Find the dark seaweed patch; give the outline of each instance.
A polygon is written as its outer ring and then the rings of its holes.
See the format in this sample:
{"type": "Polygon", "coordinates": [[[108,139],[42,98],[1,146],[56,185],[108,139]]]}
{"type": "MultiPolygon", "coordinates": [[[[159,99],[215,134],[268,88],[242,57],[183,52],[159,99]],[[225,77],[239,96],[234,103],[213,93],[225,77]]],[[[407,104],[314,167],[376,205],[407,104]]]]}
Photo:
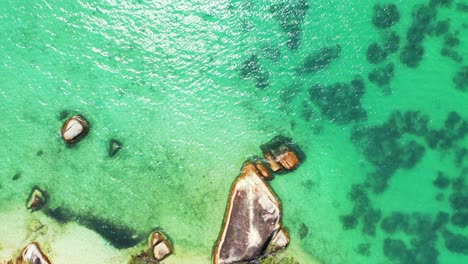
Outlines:
{"type": "Polygon", "coordinates": [[[438,21],[434,26],[432,26],[428,29],[428,33],[429,35],[438,37],[444,34],[448,33],[448,32],[450,28],[450,20],[447,19],[447,20],[438,21]]]}
{"type": "Polygon", "coordinates": [[[424,51],[423,42],[426,34],[428,34],[431,28],[431,23],[436,17],[437,12],[437,8],[425,5],[422,5],[415,7],[415,8],[412,14],[412,22],[408,30],[406,35],[407,43],[402,50],[400,54],[400,62],[406,65],[411,68],[416,68],[419,64],[423,57],[424,51]]]}
{"type": "Polygon", "coordinates": [[[240,78],[243,79],[248,79],[255,80],[255,84],[257,88],[266,88],[269,84],[269,76],[268,72],[264,71],[261,66],[260,61],[256,55],[252,55],[248,59],[244,61],[240,68],[240,78]]]}
{"type": "Polygon", "coordinates": [[[305,59],[303,65],[296,71],[299,73],[315,73],[320,71],[326,68],[333,62],[339,58],[342,50],[341,45],[331,46],[323,47],[319,50],[313,54],[309,54],[305,59]]]}
{"type": "Polygon", "coordinates": [[[424,155],[425,151],[424,146],[414,140],[402,141],[403,134],[422,135],[427,134],[427,126],[428,118],[418,112],[410,111],[405,113],[396,112],[391,115],[387,122],[381,125],[367,128],[358,128],[354,129],[351,135],[351,139],[364,155],[367,161],[374,165],[376,169],[375,172],[368,174],[367,184],[377,193],[384,191],[386,189],[388,181],[398,168],[408,169],[414,167],[424,155]]]}
{"type": "Polygon", "coordinates": [[[445,240],[445,246],[449,251],[466,255],[468,255],[468,237],[465,236],[460,234],[456,234],[446,230],[446,231],[443,232],[443,236],[445,240]]]}
{"type": "Polygon", "coordinates": [[[369,243],[360,243],[357,248],[356,252],[361,255],[366,256],[370,256],[371,254],[371,250],[370,252],[371,246],[371,244],[369,243]]]}
{"type": "Polygon", "coordinates": [[[380,87],[384,87],[390,84],[391,81],[394,77],[395,73],[395,69],[394,64],[390,62],[390,63],[387,64],[383,66],[374,68],[369,74],[368,77],[369,81],[370,81],[380,87]]]}
{"type": "Polygon", "coordinates": [[[443,172],[439,171],[437,174],[437,178],[433,181],[433,185],[440,189],[444,189],[448,187],[449,186],[451,182],[449,177],[446,176],[443,172]]]}
{"type": "Polygon", "coordinates": [[[385,60],[388,56],[389,55],[387,51],[382,46],[377,43],[371,43],[368,47],[366,55],[367,60],[369,63],[376,64],[380,63],[385,60]]]}
{"type": "Polygon", "coordinates": [[[65,110],[61,110],[63,111],[60,111],[59,116],[59,120],[62,120],[66,118],[70,115],[69,111],[65,110]]]}
{"type": "Polygon", "coordinates": [[[468,225],[468,210],[458,210],[460,211],[456,211],[451,217],[451,223],[455,226],[457,226],[461,228],[466,228],[468,225]]]}
{"type": "Polygon", "coordinates": [[[445,57],[447,57],[451,59],[456,62],[461,63],[463,60],[463,58],[457,51],[446,48],[442,48],[440,52],[441,55],[445,57]]]}
{"type": "Polygon", "coordinates": [[[327,86],[319,84],[313,85],[309,90],[310,99],[320,110],[323,116],[335,123],[340,124],[347,124],[351,122],[366,120],[367,118],[367,114],[361,103],[361,99],[365,92],[365,86],[361,78],[359,76],[352,80],[350,84],[346,83],[337,83],[327,86]]]}
{"type": "Polygon", "coordinates": [[[305,0],[297,0],[299,1],[288,3],[284,3],[276,4],[271,6],[270,11],[273,15],[274,19],[279,22],[284,32],[287,34],[288,38],[287,44],[288,48],[292,50],[296,50],[300,46],[301,38],[302,31],[301,26],[305,16],[307,14],[309,7],[309,2],[305,0]]]}
{"type": "Polygon", "coordinates": [[[403,49],[400,54],[400,61],[404,64],[411,68],[417,68],[424,54],[424,50],[423,46],[418,43],[412,43],[414,44],[409,44],[403,47],[403,49]]]}
{"type": "Polygon", "coordinates": [[[12,178],[13,181],[15,181],[21,178],[22,176],[22,174],[23,173],[19,172],[15,174],[12,178]]]}
{"type": "Polygon", "coordinates": [[[443,150],[447,150],[451,148],[459,141],[463,140],[468,133],[468,122],[461,117],[457,112],[451,112],[447,117],[444,128],[430,130],[426,136],[426,141],[429,146],[433,149],[443,150]]]}
{"type": "Polygon", "coordinates": [[[384,255],[388,258],[392,260],[397,261],[397,263],[409,263],[415,263],[414,258],[414,257],[410,251],[402,240],[387,238],[384,241],[384,245],[383,249],[384,251],[384,255]]]}
{"type": "Polygon", "coordinates": [[[400,15],[397,6],[394,4],[385,4],[381,5],[377,3],[374,7],[374,14],[372,18],[372,22],[374,26],[380,29],[386,29],[391,27],[396,24],[399,20],[400,19],[400,15]]]}
{"type": "Polygon", "coordinates": [[[409,218],[410,217],[406,214],[398,212],[394,212],[389,216],[385,217],[382,221],[381,226],[382,230],[389,234],[393,234],[400,231],[408,230],[409,218]]]}
{"type": "Polygon", "coordinates": [[[255,77],[260,73],[261,69],[260,62],[257,56],[253,54],[250,58],[244,61],[240,69],[240,75],[241,79],[249,79],[255,77]]]}
{"type": "Polygon", "coordinates": [[[299,237],[301,240],[307,237],[309,231],[307,225],[306,225],[303,223],[301,223],[299,229],[299,237]]]}
{"type": "Polygon", "coordinates": [[[62,207],[58,207],[54,209],[47,209],[45,212],[46,215],[52,218],[58,222],[63,224],[73,220],[74,217],[71,211],[68,209],[62,207]]]}
{"type": "Polygon", "coordinates": [[[460,2],[458,4],[457,2],[456,9],[457,11],[462,12],[468,12],[468,4],[460,2]]]}
{"type": "Polygon", "coordinates": [[[381,217],[381,211],[376,209],[369,209],[364,213],[362,218],[363,220],[362,232],[367,235],[371,236],[375,236],[376,232],[376,226],[379,221],[381,217]]]}
{"type": "Polygon", "coordinates": [[[468,89],[468,66],[464,66],[457,72],[453,78],[453,81],[455,85],[455,88],[461,91],[467,91],[468,89]]]}
{"type": "Polygon", "coordinates": [[[390,31],[388,32],[384,32],[383,35],[383,47],[387,53],[391,54],[397,52],[399,48],[400,42],[400,38],[398,34],[394,31],[390,31]]]}
{"type": "Polygon", "coordinates": [[[44,152],[43,150],[39,150],[36,152],[36,156],[42,156],[44,152]]]}
{"type": "Polygon", "coordinates": [[[128,228],[111,222],[105,219],[101,219],[91,215],[77,215],[67,208],[59,207],[53,209],[46,209],[45,214],[62,224],[72,221],[84,226],[94,231],[100,235],[116,248],[120,249],[132,247],[141,242],[143,237],[135,232],[134,230],[128,228]]]}

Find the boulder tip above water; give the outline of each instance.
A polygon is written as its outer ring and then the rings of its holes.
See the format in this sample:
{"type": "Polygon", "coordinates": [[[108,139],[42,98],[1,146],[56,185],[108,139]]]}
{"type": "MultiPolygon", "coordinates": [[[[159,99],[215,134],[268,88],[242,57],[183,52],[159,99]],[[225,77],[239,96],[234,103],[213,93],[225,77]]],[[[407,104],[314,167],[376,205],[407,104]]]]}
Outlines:
{"type": "Polygon", "coordinates": [[[26,208],[31,210],[31,212],[33,212],[39,210],[45,205],[47,201],[47,197],[46,193],[37,187],[33,187],[29,196],[26,202],[26,208]]]}
{"type": "Polygon", "coordinates": [[[16,261],[16,264],[27,264],[31,263],[36,264],[51,264],[50,260],[48,258],[42,251],[40,248],[39,244],[37,242],[33,242],[29,244],[22,250],[20,257],[19,255],[16,261]]]}
{"type": "Polygon", "coordinates": [[[66,143],[75,143],[82,139],[88,133],[89,127],[88,123],[82,116],[78,115],[71,116],[63,125],[61,129],[61,131],[62,137],[66,143]]]}
{"type": "Polygon", "coordinates": [[[159,231],[155,231],[150,235],[149,240],[150,247],[152,248],[153,256],[157,261],[161,261],[171,254],[172,254],[173,250],[171,244],[163,233],[159,231]]]}
{"type": "Polygon", "coordinates": [[[265,144],[260,147],[262,151],[265,159],[267,163],[270,167],[273,172],[284,172],[293,170],[297,168],[300,164],[301,160],[304,156],[303,152],[292,142],[292,140],[283,136],[275,136],[272,140],[265,144]]]}
{"type": "Polygon", "coordinates": [[[247,161],[244,166],[241,174],[236,180],[231,190],[228,206],[221,234],[216,247],[214,255],[214,264],[228,264],[254,260],[268,253],[266,249],[271,248],[276,249],[286,247],[290,239],[282,228],[281,221],[281,205],[279,201],[252,161],[247,161]]]}
{"type": "Polygon", "coordinates": [[[108,156],[110,157],[114,157],[117,153],[122,147],[123,146],[122,142],[119,141],[115,139],[111,139],[109,142],[108,152],[108,156]]]}

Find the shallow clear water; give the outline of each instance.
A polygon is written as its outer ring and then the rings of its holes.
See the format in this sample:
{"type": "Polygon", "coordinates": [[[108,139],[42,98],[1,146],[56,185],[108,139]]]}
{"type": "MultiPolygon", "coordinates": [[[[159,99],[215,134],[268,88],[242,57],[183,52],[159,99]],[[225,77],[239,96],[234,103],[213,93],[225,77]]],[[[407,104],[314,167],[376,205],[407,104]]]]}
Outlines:
{"type": "MultiPolygon", "coordinates": [[[[294,253],[300,251],[323,263],[411,263],[393,256],[388,247],[390,239],[401,239],[406,245],[407,251],[400,249],[399,255],[429,256],[436,249],[435,263],[462,263],[467,261],[466,200],[468,190],[464,184],[452,184],[443,190],[432,184],[441,170],[451,181],[467,179],[468,154],[460,155],[468,146],[463,122],[468,122],[468,95],[466,86],[467,28],[466,1],[454,1],[446,7],[423,1],[391,1],[398,6],[400,20],[388,29],[378,29],[372,22],[376,1],[335,0],[311,2],[307,9],[297,1],[99,1],[36,1],[6,1],[0,2],[0,47],[2,58],[0,65],[0,216],[16,213],[21,209],[32,187],[36,185],[49,192],[48,210],[63,208],[77,222],[97,218],[129,230],[142,239],[154,228],[162,228],[170,237],[177,251],[202,256],[208,264],[222,223],[230,187],[244,160],[260,153],[259,146],[278,134],[290,137],[307,153],[306,161],[293,173],[277,177],[271,184],[283,203],[284,223],[291,235],[291,254],[301,263],[309,263],[294,253]],[[374,140],[372,127],[384,125],[396,111],[416,111],[427,118],[428,132],[395,134],[391,123],[375,133],[381,136],[374,140]],[[411,44],[406,37],[410,27],[422,28],[415,13],[422,4],[431,15],[421,40],[415,44],[424,48],[424,53],[415,68],[402,63],[403,46],[411,44]],[[91,123],[90,133],[74,147],[67,147],[60,138],[61,114],[80,113],[91,123]],[[380,226],[395,211],[404,213],[410,221],[427,227],[426,220],[432,222],[438,212],[445,212],[450,219],[440,227],[390,233],[380,226]],[[381,41],[392,30],[400,37],[399,49],[377,64],[370,63],[366,56],[369,44],[381,41]],[[336,58],[308,73],[300,72],[301,66],[310,54],[325,53],[322,47],[341,47],[336,58]],[[368,78],[372,70],[393,63],[394,72],[388,84],[378,86],[368,78]],[[355,78],[364,80],[365,91],[362,95],[348,85],[335,90],[330,85],[338,82],[348,84],[355,78]],[[106,156],[110,138],[120,140],[124,146],[113,158],[106,156]],[[354,209],[358,225],[344,228],[342,219],[354,209]],[[452,128],[443,123],[453,110],[463,119],[452,128]],[[355,184],[363,184],[363,195],[353,201],[349,194],[355,184]],[[446,245],[454,233],[465,237],[455,242],[457,251],[446,245]],[[437,33],[433,26],[447,19],[450,27],[437,33]],[[449,146],[431,146],[431,140],[437,141],[450,137],[449,146]],[[456,211],[464,216],[465,228],[453,220],[456,211]],[[406,166],[397,157],[417,155],[406,166]],[[461,196],[461,208],[455,210],[452,201],[461,196]],[[459,40],[457,45],[447,44],[451,36],[459,40]],[[388,184],[384,190],[375,190],[383,182],[388,184]],[[372,222],[372,211],[381,217],[372,222]],[[413,148],[402,148],[408,142],[413,142],[413,148]],[[271,6],[285,4],[274,12],[271,6]],[[452,56],[440,55],[443,49],[452,56]],[[360,109],[367,114],[354,115],[360,109]],[[431,133],[446,127],[440,134],[431,133]],[[293,41],[288,42],[288,31],[293,41]]],[[[2,235],[13,223],[3,222],[0,231],[0,259],[9,257],[8,238],[2,235]]]]}

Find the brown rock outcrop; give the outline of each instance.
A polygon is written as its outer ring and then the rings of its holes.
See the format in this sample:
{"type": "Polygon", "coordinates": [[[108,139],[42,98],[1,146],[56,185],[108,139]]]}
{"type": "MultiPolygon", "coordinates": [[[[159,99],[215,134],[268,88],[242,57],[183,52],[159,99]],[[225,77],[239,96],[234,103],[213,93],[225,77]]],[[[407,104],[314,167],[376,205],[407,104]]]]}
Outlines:
{"type": "Polygon", "coordinates": [[[293,170],[299,166],[300,162],[300,156],[303,156],[303,154],[293,142],[288,138],[281,136],[276,136],[269,142],[261,146],[261,149],[266,161],[270,167],[273,172],[282,172],[289,171],[293,170]]]}
{"type": "Polygon", "coordinates": [[[65,122],[62,127],[61,130],[62,137],[66,143],[75,143],[82,139],[88,133],[89,127],[88,122],[83,117],[78,115],[74,115],[65,122]]]}
{"type": "Polygon", "coordinates": [[[26,208],[31,210],[32,212],[36,211],[40,209],[46,204],[47,200],[47,194],[43,191],[37,187],[33,187],[29,196],[26,202],[26,208]]]}
{"type": "Polygon", "coordinates": [[[157,260],[160,261],[164,259],[171,254],[172,254],[173,250],[171,245],[164,234],[163,233],[159,231],[155,231],[150,235],[149,242],[151,248],[153,253],[153,257],[157,260]]]}
{"type": "Polygon", "coordinates": [[[51,263],[46,255],[42,252],[38,243],[37,242],[33,242],[29,244],[28,244],[22,251],[20,256],[16,259],[16,264],[31,264],[29,263],[38,264],[49,264],[51,263]]]}
{"type": "Polygon", "coordinates": [[[227,210],[221,234],[216,247],[214,255],[214,264],[227,264],[253,260],[265,254],[265,250],[270,246],[272,239],[278,237],[278,242],[274,242],[285,246],[284,237],[289,241],[288,237],[278,233],[285,233],[281,228],[281,204],[254,164],[249,161],[244,166],[241,174],[236,180],[232,187],[227,210]]]}

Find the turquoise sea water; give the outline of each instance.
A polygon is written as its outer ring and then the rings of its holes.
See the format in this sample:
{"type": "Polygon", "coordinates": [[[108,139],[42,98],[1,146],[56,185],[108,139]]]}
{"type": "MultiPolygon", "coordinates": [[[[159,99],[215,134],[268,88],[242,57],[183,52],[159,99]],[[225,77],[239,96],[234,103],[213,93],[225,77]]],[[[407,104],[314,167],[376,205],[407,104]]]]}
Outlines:
{"type": "MultiPolygon", "coordinates": [[[[467,26],[467,1],[447,1],[190,1],[6,1],[0,1],[0,217],[22,209],[32,187],[38,186],[50,195],[46,209],[32,214],[61,212],[63,222],[75,222],[92,228],[94,223],[105,223],[122,231],[132,246],[147,236],[152,229],[161,228],[168,234],[177,251],[202,256],[209,264],[214,244],[220,231],[230,187],[244,161],[251,156],[260,154],[259,146],[279,134],[291,137],[305,152],[307,159],[295,172],[277,177],[271,184],[283,204],[284,224],[291,235],[291,246],[322,263],[463,263],[468,261],[467,202],[468,149],[467,26]],[[59,136],[65,115],[84,115],[91,124],[89,135],[73,147],[67,147],[59,136]],[[383,30],[372,23],[376,12],[375,4],[395,4],[399,15],[394,24],[383,30]],[[113,158],[106,156],[110,139],[120,140],[124,146],[113,158]],[[368,48],[373,43],[396,46],[394,51],[374,52],[369,59],[368,48]],[[385,44],[392,34],[401,40],[385,44]]],[[[0,252],[8,252],[8,238],[0,234],[0,252]]],[[[127,247],[126,243],[110,238],[117,247],[127,247]]],[[[300,263],[309,263],[298,255],[290,253],[300,263]]],[[[2,231],[13,223],[2,222],[2,231]]]]}

